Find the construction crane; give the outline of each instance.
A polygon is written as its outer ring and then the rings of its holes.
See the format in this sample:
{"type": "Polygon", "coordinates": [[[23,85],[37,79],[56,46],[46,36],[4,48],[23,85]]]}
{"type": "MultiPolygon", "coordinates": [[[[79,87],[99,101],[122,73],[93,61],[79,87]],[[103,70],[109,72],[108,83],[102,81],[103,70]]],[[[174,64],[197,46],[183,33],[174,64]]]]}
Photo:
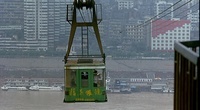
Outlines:
{"type": "MultiPolygon", "coordinates": [[[[99,10],[101,14],[101,6],[100,4],[95,4],[95,0],[74,0],[73,4],[68,4],[67,7],[67,12],[66,19],[71,26],[71,29],[68,44],[68,48],[66,54],[64,58],[65,66],[64,65],[65,71],[65,84],[64,89],[65,91],[64,102],[106,102],[107,100],[106,87],[106,74],[105,55],[103,51],[98,25],[101,21],[102,19],[97,16],[99,10]],[[89,39],[88,35],[89,27],[93,27],[93,28],[100,51],[100,55],[92,55],[89,51],[89,39]],[[81,28],[81,51],[79,55],[71,55],[70,52],[77,28],[81,28]],[[79,20],[77,16],[77,11],[86,11],[90,12],[91,16],[91,21],[79,20]],[[100,7],[98,11],[97,10],[98,7],[100,7]]],[[[84,17],[81,14],[82,18],[84,17]]]]}

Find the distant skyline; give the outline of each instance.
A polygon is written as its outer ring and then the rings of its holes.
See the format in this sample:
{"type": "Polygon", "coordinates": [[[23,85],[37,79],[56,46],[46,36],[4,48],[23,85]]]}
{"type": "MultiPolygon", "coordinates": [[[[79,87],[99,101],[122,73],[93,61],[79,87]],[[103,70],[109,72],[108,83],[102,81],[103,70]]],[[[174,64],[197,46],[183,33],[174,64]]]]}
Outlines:
{"type": "MultiPolygon", "coordinates": [[[[54,0],[12,0],[5,2],[5,0],[0,2],[0,14],[1,12],[0,23],[2,24],[0,27],[0,50],[19,50],[48,51],[61,51],[65,52],[67,47],[68,39],[69,34],[71,27],[66,20],[66,2],[73,2],[73,0],[59,0],[55,2],[54,0]]],[[[102,9],[103,15],[102,13],[103,21],[99,25],[100,33],[104,49],[108,54],[113,55],[119,55],[123,53],[128,56],[129,55],[136,55],[137,52],[141,53],[148,52],[151,47],[150,43],[151,35],[151,29],[150,24],[152,23],[147,19],[150,19],[156,15],[156,9],[158,13],[163,11],[156,8],[156,4],[159,0],[144,0],[129,0],[135,2],[126,2],[125,0],[123,5],[118,4],[118,0],[111,0],[107,2],[103,0],[98,0],[95,2],[102,3],[103,8],[102,9]],[[146,24],[140,29],[135,27],[143,23],[146,24]],[[129,8],[122,8],[129,4],[129,8]],[[122,7],[119,11],[118,7],[122,7]]],[[[175,11],[171,10],[175,9],[186,1],[181,1],[183,2],[174,7],[169,10],[173,12],[168,16],[159,18],[160,16],[155,16],[159,19],[164,19],[168,20],[172,18],[180,18],[185,20],[187,19],[193,21],[197,20],[199,18],[196,13],[190,15],[186,12],[190,12],[190,8],[183,7],[175,11]],[[195,17],[195,15],[196,19],[190,19],[195,17]],[[183,13],[184,10],[188,10],[183,13]]],[[[198,22],[191,24],[193,30],[190,35],[192,39],[196,39],[196,34],[199,30],[198,22]]],[[[76,51],[78,50],[80,41],[79,34],[76,34],[75,39],[73,50],[76,51]]],[[[168,0],[170,1],[164,0],[171,5],[165,7],[168,7],[172,5],[171,2],[177,2],[178,1],[168,0]]],[[[198,3],[191,9],[193,10],[197,9],[198,3]]],[[[190,3],[197,3],[197,0],[195,0],[190,3]]],[[[95,47],[95,42],[90,47],[95,47]]],[[[86,14],[84,17],[87,18],[86,14]]],[[[165,14],[164,12],[161,16],[165,14]]]]}

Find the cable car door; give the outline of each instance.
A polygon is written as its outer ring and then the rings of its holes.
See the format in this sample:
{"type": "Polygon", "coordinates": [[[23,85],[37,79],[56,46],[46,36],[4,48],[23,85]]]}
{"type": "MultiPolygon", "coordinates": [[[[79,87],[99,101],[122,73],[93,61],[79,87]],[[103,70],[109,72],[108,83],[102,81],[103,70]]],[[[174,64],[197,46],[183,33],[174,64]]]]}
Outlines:
{"type": "Polygon", "coordinates": [[[92,86],[93,85],[92,76],[94,74],[90,74],[92,73],[92,70],[84,69],[80,70],[79,71],[79,84],[78,88],[79,92],[78,91],[79,99],[77,100],[84,101],[93,101],[92,86]]]}

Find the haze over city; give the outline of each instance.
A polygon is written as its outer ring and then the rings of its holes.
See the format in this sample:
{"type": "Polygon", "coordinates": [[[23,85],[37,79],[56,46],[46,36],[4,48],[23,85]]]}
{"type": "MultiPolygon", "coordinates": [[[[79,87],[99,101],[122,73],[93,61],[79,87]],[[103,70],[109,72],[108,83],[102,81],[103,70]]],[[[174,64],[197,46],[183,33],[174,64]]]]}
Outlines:
{"type": "MultiPolygon", "coordinates": [[[[84,0],[82,5],[80,0],[50,0],[0,0],[0,84],[1,88],[0,93],[0,109],[5,110],[47,110],[51,109],[56,110],[100,110],[104,109],[113,110],[179,110],[174,108],[174,89],[176,72],[179,72],[176,60],[182,60],[175,52],[175,46],[177,42],[181,42],[196,41],[185,45],[194,44],[191,49],[199,54],[199,47],[195,47],[199,41],[199,0],[95,0],[95,7],[96,11],[93,13],[92,6],[86,3],[94,0],[84,0]],[[88,83],[88,88],[91,87],[92,92],[85,88],[81,89],[79,88],[85,84],[82,82],[84,72],[80,72],[80,82],[78,79],[78,70],[79,66],[75,69],[70,70],[67,65],[70,60],[74,56],[83,56],[87,58],[90,54],[92,57],[100,55],[105,68],[101,66],[97,69],[96,73],[100,73],[101,86],[106,88],[106,102],[96,103],[91,102],[62,103],[66,100],[71,100],[70,96],[81,96],[81,93],[88,95],[100,94],[99,90],[92,86],[102,88],[97,85],[92,85],[95,79],[95,75],[84,78],[93,81],[88,83]],[[95,26],[77,27],[73,36],[73,22],[74,7],[77,7],[76,12],[76,21],[83,23],[80,25],[85,25],[89,22],[97,21],[98,28],[95,31],[95,26]],[[75,90],[68,80],[76,82],[78,89],[75,90]],[[69,71],[72,73],[77,69],[75,75],[67,76],[69,71]],[[92,18],[95,12],[96,18],[92,18]],[[71,45],[69,55],[67,53],[71,45]],[[72,35],[75,39],[70,39],[72,35]],[[100,35],[98,40],[98,31],[100,35]]],[[[72,63],[72,69],[75,63],[98,63],[94,60],[82,59],[72,63]]],[[[76,101],[94,100],[93,98],[75,98],[76,101]]],[[[192,68],[192,63],[197,61],[189,61],[191,64],[180,71],[182,72],[189,68],[192,68]]],[[[94,71],[89,69],[85,73],[90,72],[94,71]]],[[[185,78],[185,82],[190,81],[185,78]]]]}

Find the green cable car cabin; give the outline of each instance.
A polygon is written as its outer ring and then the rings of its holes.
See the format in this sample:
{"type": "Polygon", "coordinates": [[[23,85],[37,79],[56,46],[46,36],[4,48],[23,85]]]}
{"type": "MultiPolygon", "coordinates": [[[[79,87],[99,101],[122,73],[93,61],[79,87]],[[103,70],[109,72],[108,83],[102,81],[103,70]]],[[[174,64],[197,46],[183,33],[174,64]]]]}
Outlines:
{"type": "MultiPolygon", "coordinates": [[[[66,18],[69,23],[70,25],[71,23],[71,29],[68,44],[68,48],[64,59],[65,63],[64,67],[65,69],[65,84],[64,89],[65,91],[64,102],[106,102],[107,100],[106,89],[106,74],[105,57],[105,53],[104,55],[98,27],[98,24],[102,21],[101,17],[96,16],[99,10],[101,14],[101,5],[97,5],[94,0],[74,0],[73,4],[71,4],[67,5],[67,14],[66,18]],[[96,35],[97,44],[98,44],[100,50],[100,54],[95,56],[90,53],[89,48],[89,32],[90,27],[93,28],[94,32],[95,33],[91,35],[96,35]],[[77,28],[81,28],[81,36],[80,34],[77,36],[81,37],[81,42],[82,48],[78,51],[76,52],[80,54],[72,55],[70,55],[70,52],[75,34],[77,28]],[[85,21],[85,19],[81,20],[77,18],[77,13],[75,12],[85,13],[83,12],[88,12],[92,18],[90,20],[92,21],[85,21]],[[98,11],[96,8],[98,8],[99,7],[98,11]],[[71,58],[69,57],[72,56],[71,58]]],[[[86,18],[84,14],[80,14],[81,18],[86,18]]]]}
{"type": "Polygon", "coordinates": [[[105,67],[105,63],[91,60],[85,61],[85,58],[83,64],[82,59],[77,60],[79,61],[68,61],[68,62],[65,66],[65,97],[64,102],[106,102],[107,100],[106,90],[105,75],[106,77],[105,71],[106,73],[105,67]]]}

